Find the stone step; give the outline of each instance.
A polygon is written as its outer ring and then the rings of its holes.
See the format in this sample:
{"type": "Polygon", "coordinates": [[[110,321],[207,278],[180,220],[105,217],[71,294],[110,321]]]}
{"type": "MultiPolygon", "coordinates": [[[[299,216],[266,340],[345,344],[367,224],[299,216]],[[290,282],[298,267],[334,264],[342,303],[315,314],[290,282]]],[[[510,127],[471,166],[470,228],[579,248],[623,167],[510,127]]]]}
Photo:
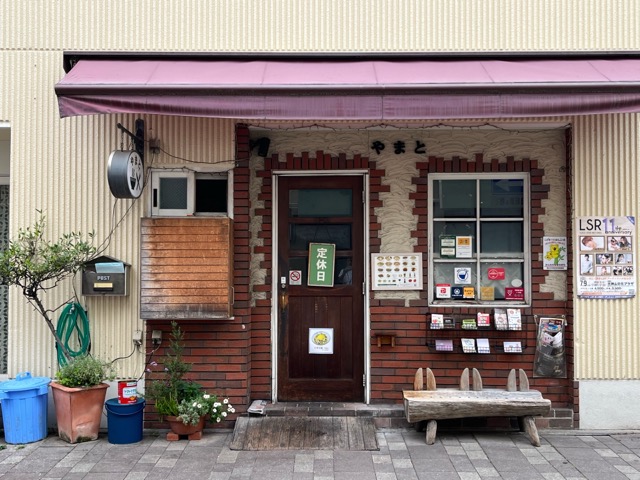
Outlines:
{"type": "MultiPolygon", "coordinates": [[[[331,402],[279,402],[277,403],[267,403],[264,416],[361,416],[372,417],[377,428],[412,428],[412,424],[408,423],[405,417],[403,404],[374,404],[331,402]]],[[[552,408],[548,416],[534,418],[538,429],[574,429],[573,412],[571,408],[552,408]]],[[[501,419],[497,418],[474,418],[454,420],[450,422],[450,428],[467,428],[471,426],[500,429],[518,425],[507,419],[501,419]]]]}

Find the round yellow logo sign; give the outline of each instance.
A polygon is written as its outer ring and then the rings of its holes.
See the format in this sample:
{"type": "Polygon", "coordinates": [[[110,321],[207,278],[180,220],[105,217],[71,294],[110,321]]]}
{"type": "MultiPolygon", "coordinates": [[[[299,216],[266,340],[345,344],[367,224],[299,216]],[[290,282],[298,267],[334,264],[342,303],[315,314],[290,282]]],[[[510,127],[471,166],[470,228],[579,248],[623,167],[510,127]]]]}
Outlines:
{"type": "Polygon", "coordinates": [[[330,339],[328,334],[324,332],[317,332],[313,337],[312,339],[313,343],[320,346],[325,345],[329,342],[330,339]]]}

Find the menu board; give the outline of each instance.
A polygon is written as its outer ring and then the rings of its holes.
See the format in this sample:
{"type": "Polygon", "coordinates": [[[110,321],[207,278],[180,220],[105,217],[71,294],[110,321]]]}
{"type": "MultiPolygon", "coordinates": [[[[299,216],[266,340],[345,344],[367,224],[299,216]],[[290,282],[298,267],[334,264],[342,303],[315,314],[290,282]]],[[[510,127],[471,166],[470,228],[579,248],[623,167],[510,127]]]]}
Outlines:
{"type": "Polygon", "coordinates": [[[371,255],[372,290],[421,290],[423,286],[422,263],[422,253],[376,253],[371,255]]]}

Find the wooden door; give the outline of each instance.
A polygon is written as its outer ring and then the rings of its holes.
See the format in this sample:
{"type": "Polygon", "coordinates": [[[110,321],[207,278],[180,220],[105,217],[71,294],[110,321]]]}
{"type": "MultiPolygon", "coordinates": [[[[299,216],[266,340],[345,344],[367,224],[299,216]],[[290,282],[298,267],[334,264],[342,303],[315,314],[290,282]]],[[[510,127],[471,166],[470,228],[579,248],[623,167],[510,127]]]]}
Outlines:
{"type": "Polygon", "coordinates": [[[285,176],[278,179],[278,280],[277,291],[278,307],[278,401],[364,401],[363,377],[364,371],[364,279],[363,178],[359,176],[343,176],[290,177],[285,176]],[[322,243],[335,244],[335,265],[332,286],[309,286],[309,243],[322,243]],[[319,353],[309,346],[314,329],[319,329],[332,333],[333,354],[319,353]],[[301,272],[299,281],[296,272],[301,272]]]}

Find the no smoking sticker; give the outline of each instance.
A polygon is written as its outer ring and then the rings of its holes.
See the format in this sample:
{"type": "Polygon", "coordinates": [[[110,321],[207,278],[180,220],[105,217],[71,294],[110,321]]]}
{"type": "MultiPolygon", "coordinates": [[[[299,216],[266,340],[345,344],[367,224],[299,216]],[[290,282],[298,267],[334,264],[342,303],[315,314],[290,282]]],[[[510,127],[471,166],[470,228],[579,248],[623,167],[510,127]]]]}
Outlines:
{"type": "Polygon", "coordinates": [[[300,270],[290,270],[289,273],[289,285],[302,285],[302,271],[300,270]]]}

